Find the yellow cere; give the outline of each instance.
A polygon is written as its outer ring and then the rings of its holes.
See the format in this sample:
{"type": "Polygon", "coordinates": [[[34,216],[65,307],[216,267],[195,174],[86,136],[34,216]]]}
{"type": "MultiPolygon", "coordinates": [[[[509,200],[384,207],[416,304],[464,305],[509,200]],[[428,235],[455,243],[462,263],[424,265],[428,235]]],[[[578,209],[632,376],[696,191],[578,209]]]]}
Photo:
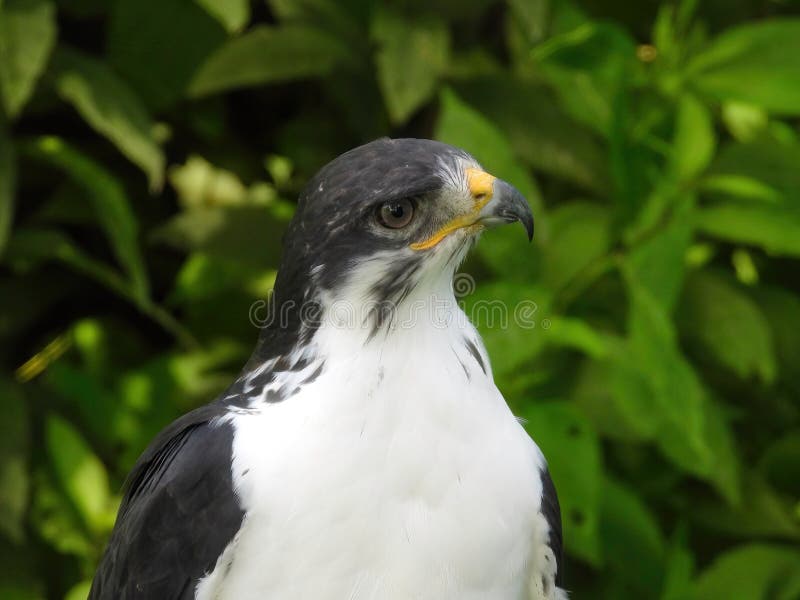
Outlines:
{"type": "Polygon", "coordinates": [[[413,250],[425,250],[434,247],[450,234],[459,229],[476,225],[481,210],[488,203],[492,196],[495,177],[483,171],[473,168],[467,168],[465,172],[468,186],[474,202],[473,206],[469,212],[458,216],[446,224],[427,239],[410,245],[413,250]]]}

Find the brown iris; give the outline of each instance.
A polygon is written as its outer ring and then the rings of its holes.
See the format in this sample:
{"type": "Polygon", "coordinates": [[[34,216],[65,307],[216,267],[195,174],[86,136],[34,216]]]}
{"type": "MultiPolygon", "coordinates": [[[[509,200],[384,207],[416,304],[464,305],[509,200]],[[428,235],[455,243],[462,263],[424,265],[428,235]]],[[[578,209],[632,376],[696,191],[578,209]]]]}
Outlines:
{"type": "Polygon", "coordinates": [[[409,199],[401,199],[388,202],[381,205],[378,210],[378,219],[381,224],[387,228],[398,229],[407,226],[412,220],[414,213],[414,203],[409,199]]]}

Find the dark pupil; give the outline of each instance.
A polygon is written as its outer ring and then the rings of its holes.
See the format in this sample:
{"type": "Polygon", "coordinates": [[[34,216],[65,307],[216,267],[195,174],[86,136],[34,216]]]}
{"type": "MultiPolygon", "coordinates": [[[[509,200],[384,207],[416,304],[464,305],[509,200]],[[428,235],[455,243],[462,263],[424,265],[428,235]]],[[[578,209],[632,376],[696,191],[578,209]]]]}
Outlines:
{"type": "Polygon", "coordinates": [[[413,205],[407,200],[385,202],[380,209],[379,218],[383,225],[388,227],[397,229],[406,226],[410,221],[413,215],[413,205]]]}

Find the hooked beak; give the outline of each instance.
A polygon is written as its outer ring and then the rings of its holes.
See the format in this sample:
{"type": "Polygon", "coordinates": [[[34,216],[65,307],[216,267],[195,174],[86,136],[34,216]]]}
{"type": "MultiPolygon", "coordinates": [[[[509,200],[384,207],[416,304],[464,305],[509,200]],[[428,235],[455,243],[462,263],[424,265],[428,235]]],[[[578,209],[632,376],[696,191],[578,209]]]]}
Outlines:
{"type": "Polygon", "coordinates": [[[466,173],[472,199],[472,205],[466,213],[458,215],[428,238],[419,242],[412,243],[410,247],[415,250],[424,250],[434,247],[452,233],[461,229],[476,231],[518,221],[525,227],[530,242],[534,231],[534,219],[530,208],[524,196],[513,186],[478,169],[469,168],[466,173]]]}
{"type": "Polygon", "coordinates": [[[492,199],[481,209],[477,221],[488,228],[519,221],[525,228],[529,241],[533,239],[534,227],[534,221],[531,209],[523,195],[515,188],[507,182],[500,180],[494,180],[492,199]]]}

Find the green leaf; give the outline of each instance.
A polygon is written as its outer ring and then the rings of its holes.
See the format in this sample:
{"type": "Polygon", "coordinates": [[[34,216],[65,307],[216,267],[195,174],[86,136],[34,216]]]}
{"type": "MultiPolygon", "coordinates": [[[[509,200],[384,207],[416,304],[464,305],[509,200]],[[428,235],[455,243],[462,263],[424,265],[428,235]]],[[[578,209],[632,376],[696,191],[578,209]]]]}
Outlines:
{"type": "Polygon", "coordinates": [[[238,261],[247,265],[263,267],[270,266],[277,266],[281,245],[280,235],[287,225],[290,215],[277,213],[258,206],[218,206],[197,208],[180,213],[158,229],[152,239],[186,251],[198,251],[217,258],[238,261]],[[260,240],[258,244],[252,244],[255,239],[260,240]]]}
{"type": "Polygon", "coordinates": [[[58,138],[52,137],[45,137],[25,146],[27,152],[36,158],[63,170],[78,184],[84,188],[117,259],[128,274],[135,298],[143,302],[149,295],[149,287],[143,258],[140,251],[138,241],[138,223],[124,190],[117,180],[99,164],[58,138]]]}
{"type": "Polygon", "coordinates": [[[791,387],[795,394],[800,393],[800,373],[797,368],[800,363],[800,297],[781,288],[761,286],[756,291],[755,299],[769,323],[778,359],[781,379],[791,387]]]}
{"type": "MultiPolygon", "coordinates": [[[[175,279],[174,288],[170,296],[170,303],[188,304],[206,300],[235,289],[240,289],[249,283],[254,283],[266,279],[267,287],[271,290],[275,275],[275,270],[265,270],[254,265],[198,252],[194,252],[188,257],[175,279]]],[[[268,294],[264,293],[256,295],[264,297],[268,294]]]]}
{"type": "MultiPolygon", "coordinates": [[[[472,154],[488,172],[514,185],[528,199],[537,220],[537,238],[547,238],[546,219],[540,193],[535,181],[517,160],[507,138],[487,119],[473,108],[466,104],[451,90],[445,88],[441,95],[441,111],[437,125],[435,137],[444,142],[463,148],[472,154]]],[[[519,235],[519,230],[494,233],[492,243],[487,241],[478,245],[478,252],[498,272],[508,276],[531,281],[531,253],[523,236],[519,235]]]]}
{"type": "Polygon", "coordinates": [[[53,549],[61,553],[74,555],[94,560],[95,550],[90,535],[77,510],[65,493],[49,473],[41,469],[33,473],[34,485],[34,492],[30,520],[38,535],[53,549]]]}
{"type": "Polygon", "coordinates": [[[92,580],[83,580],[73,586],[67,593],[64,598],[64,600],[87,600],[92,584],[92,580]]]}
{"type": "Polygon", "coordinates": [[[543,348],[544,338],[540,332],[543,320],[547,317],[550,300],[549,291],[529,284],[525,285],[500,281],[481,286],[461,299],[466,313],[470,320],[480,331],[490,357],[495,377],[499,382],[505,384],[505,379],[517,373],[521,365],[536,355],[543,348]]]}
{"type": "MultiPolygon", "coordinates": [[[[800,497],[800,429],[796,429],[771,443],[764,452],[759,462],[759,468],[765,478],[777,488],[796,497],[800,497]]],[[[800,529],[800,514],[798,514],[797,525],[800,529]]]]}
{"type": "Polygon", "coordinates": [[[743,379],[756,376],[768,383],[775,379],[776,365],[774,345],[769,324],[756,303],[725,279],[708,271],[694,273],[688,280],[678,313],[678,320],[683,336],[697,347],[702,354],[711,358],[743,379]]]}
{"type": "Polygon", "coordinates": [[[152,189],[159,190],[163,182],[165,158],[152,133],[153,125],[144,107],[133,91],[104,64],[87,55],[62,47],[56,53],[54,59],[55,85],[59,95],[66,101],[72,104],[81,115],[93,128],[106,137],[126,156],[146,173],[152,189]]]}
{"type": "MultiPolygon", "coordinates": [[[[624,89],[618,89],[610,100],[611,115],[607,130],[609,165],[613,186],[611,197],[615,206],[615,218],[618,223],[627,224],[634,221],[647,206],[642,207],[642,199],[647,198],[653,186],[653,178],[649,175],[659,168],[661,157],[647,144],[642,143],[637,137],[652,138],[652,134],[647,133],[647,127],[652,127],[647,121],[654,120],[653,116],[647,115],[643,125],[636,118],[636,109],[632,106],[633,96],[624,89]],[[635,128],[644,129],[638,136],[635,128]]],[[[654,111],[656,119],[663,118],[654,111]]]]}
{"type": "Polygon", "coordinates": [[[753,259],[753,255],[747,250],[742,248],[738,248],[731,254],[731,262],[735,271],[737,280],[743,284],[752,287],[758,283],[759,279],[758,269],[753,259]]]}
{"type": "Polygon", "coordinates": [[[690,78],[699,89],[719,99],[749,103],[781,114],[800,115],[800,63],[795,59],[800,53],[800,19],[782,18],[782,19],[757,21],[729,29],[713,40],[707,49],[695,57],[689,66],[690,78]]]}
{"type": "MultiPolygon", "coordinates": [[[[650,392],[640,380],[631,376],[621,377],[614,362],[610,360],[592,360],[580,365],[576,372],[575,383],[571,398],[592,423],[593,427],[598,434],[607,439],[633,443],[652,439],[656,429],[656,420],[647,399],[650,392]]],[[[623,342],[610,336],[605,336],[606,348],[609,352],[617,350],[623,342]]]]}
{"type": "Polygon", "coordinates": [[[636,60],[635,41],[623,28],[614,23],[586,21],[582,19],[566,31],[558,33],[533,49],[531,55],[537,66],[553,85],[565,109],[576,119],[596,131],[608,135],[612,126],[614,105],[622,89],[634,83],[639,77],[640,66],[636,60]]]}
{"type": "Polygon", "coordinates": [[[511,10],[510,25],[516,27],[523,37],[526,49],[533,44],[541,42],[548,33],[551,9],[549,0],[509,0],[508,4],[511,10]]]}
{"type": "Polygon", "coordinates": [[[77,430],[65,420],[51,413],[46,419],[46,442],[49,458],[60,483],[65,492],[80,514],[90,531],[101,532],[109,528],[109,510],[111,503],[108,476],[104,466],[77,430]]]}
{"type": "Polygon", "coordinates": [[[11,229],[14,211],[14,205],[16,189],[16,161],[14,144],[0,117],[0,257],[2,257],[11,229]]]}
{"type": "Polygon", "coordinates": [[[665,562],[665,573],[660,600],[684,600],[691,597],[692,579],[694,567],[694,557],[688,545],[686,526],[680,525],[673,536],[668,549],[665,562]]]}
{"type": "Polygon", "coordinates": [[[0,422],[0,531],[16,543],[24,539],[24,519],[27,506],[30,485],[29,480],[28,451],[29,442],[28,411],[25,400],[17,387],[4,379],[0,379],[0,404],[3,408],[3,418],[0,422]]]}
{"type": "Polygon", "coordinates": [[[704,427],[703,396],[699,381],[688,363],[679,352],[672,324],[661,305],[648,290],[635,281],[629,281],[630,307],[628,345],[619,365],[621,376],[636,378],[648,393],[642,398],[623,397],[623,401],[647,404],[655,419],[655,435],[663,452],[680,467],[701,477],[709,475],[711,455],[703,435],[704,427]]]}
{"type": "Polygon", "coordinates": [[[182,412],[189,411],[219,394],[228,386],[235,376],[236,371],[248,357],[251,344],[240,344],[222,339],[206,344],[202,350],[187,352],[169,352],[156,355],[142,366],[128,371],[119,379],[115,395],[120,412],[113,424],[113,438],[124,442],[125,448],[117,463],[123,471],[129,470],[140,454],[162,428],[182,412]]]}
{"type": "Polygon", "coordinates": [[[607,22],[588,22],[583,23],[568,31],[552,37],[534,49],[532,55],[538,61],[570,70],[591,72],[592,76],[602,79],[615,81],[620,70],[635,68],[635,42],[625,30],[614,24],[607,22]]]}
{"type": "Polygon", "coordinates": [[[232,373],[222,368],[234,365],[238,369],[238,362],[244,358],[242,345],[223,341],[198,351],[171,355],[167,357],[167,368],[172,380],[182,395],[200,399],[219,394],[229,385],[232,373]]]}
{"type": "Polygon", "coordinates": [[[603,469],[599,442],[592,428],[575,408],[564,402],[529,403],[519,416],[525,419],[525,426],[547,458],[549,468],[557,490],[561,506],[565,547],[569,553],[599,567],[604,561],[599,534],[600,511],[603,469]]]}
{"type": "Polygon", "coordinates": [[[794,206],[789,199],[796,198],[800,192],[800,171],[797,167],[800,162],[800,143],[794,140],[790,141],[779,139],[771,135],[763,135],[747,143],[729,143],[722,148],[710,171],[711,175],[717,176],[724,175],[746,177],[760,182],[764,185],[777,190],[787,205],[794,206]]]}
{"type": "Polygon", "coordinates": [[[84,372],[101,383],[107,377],[107,373],[113,372],[114,368],[111,364],[113,353],[112,347],[118,347],[116,336],[117,331],[109,323],[93,318],[86,318],[78,321],[73,324],[71,333],[73,346],[81,358],[84,372]]]}
{"type": "Polygon", "coordinates": [[[610,567],[620,572],[628,583],[636,588],[638,592],[637,596],[653,598],[657,596],[664,573],[665,544],[656,519],[634,490],[623,484],[607,478],[603,483],[600,495],[600,535],[603,542],[603,552],[610,567]],[[629,568],[633,564],[637,565],[635,569],[629,568]]]}
{"type": "Polygon", "coordinates": [[[683,285],[685,266],[685,256],[692,239],[691,197],[685,194],[681,198],[671,194],[666,194],[651,201],[664,203],[665,207],[671,207],[673,211],[666,224],[659,222],[657,228],[632,248],[626,260],[627,267],[638,283],[644,287],[669,313],[675,305],[683,285]]]}
{"type": "Polygon", "coordinates": [[[376,59],[378,78],[391,121],[396,124],[403,124],[423,104],[431,97],[435,90],[438,79],[448,62],[449,46],[449,33],[445,23],[440,19],[416,17],[412,20],[384,6],[375,12],[372,25],[372,36],[378,44],[376,59]]]}
{"type": "Polygon", "coordinates": [[[248,189],[234,172],[216,167],[200,156],[190,155],[184,165],[174,165],[169,169],[168,178],[170,183],[175,189],[182,207],[189,209],[206,206],[221,206],[266,205],[276,200],[277,193],[275,188],[264,182],[256,182],[248,189]]]}
{"type": "Polygon", "coordinates": [[[765,132],[769,123],[769,119],[767,113],[761,109],[752,105],[734,101],[729,102],[725,102],[722,107],[722,119],[728,130],[738,141],[745,142],[752,141],[765,132]]]}
{"type": "Polygon", "coordinates": [[[695,97],[689,94],[684,94],[679,101],[671,155],[672,161],[672,169],[678,181],[690,181],[702,173],[710,163],[714,153],[716,143],[712,119],[709,109],[695,97]]]}
{"type": "Polygon", "coordinates": [[[47,63],[56,38],[57,31],[54,3],[44,0],[6,0],[0,8],[0,98],[7,114],[11,117],[16,116],[24,106],[33,92],[36,84],[47,63]]]}
{"type": "Polygon", "coordinates": [[[546,343],[552,346],[565,347],[579,350],[594,358],[603,358],[610,352],[608,341],[604,335],[594,329],[587,323],[579,319],[567,317],[552,317],[544,323],[550,322],[543,334],[546,343]]]}
{"type": "Polygon", "coordinates": [[[784,198],[781,192],[758,180],[744,175],[722,174],[705,177],[700,183],[701,190],[712,195],[718,195],[735,199],[746,200],[776,204],[782,202],[784,198]]]}
{"type": "Polygon", "coordinates": [[[745,539],[750,538],[765,538],[782,539],[795,542],[800,541],[800,521],[794,513],[795,507],[791,497],[782,495],[760,475],[753,472],[744,473],[742,487],[745,491],[739,504],[723,503],[705,498],[696,498],[693,504],[691,515],[698,525],[710,532],[722,533],[726,536],[745,539]]]}
{"type": "Polygon", "coordinates": [[[267,0],[271,11],[281,24],[300,24],[326,30],[338,38],[365,50],[369,52],[369,39],[367,33],[368,21],[372,7],[367,5],[363,0],[267,0]]]}
{"type": "Polygon", "coordinates": [[[191,334],[160,306],[141,294],[139,290],[129,281],[122,277],[117,271],[106,264],[89,256],[81,250],[66,236],[60,232],[46,229],[18,229],[15,233],[9,245],[7,256],[8,262],[18,268],[25,270],[47,261],[58,261],[79,273],[94,279],[114,292],[132,303],[145,314],[174,336],[185,348],[194,348],[198,344],[191,334]]]}
{"type": "Polygon", "coordinates": [[[724,405],[710,399],[705,404],[705,413],[704,417],[706,442],[711,451],[710,474],[708,478],[713,484],[720,495],[732,506],[739,506],[742,502],[741,466],[734,433],[730,425],[728,416],[724,411],[724,405]]]}
{"type": "Polygon", "coordinates": [[[260,26],[252,29],[246,33],[227,42],[208,58],[193,78],[188,91],[191,96],[198,97],[239,88],[327,75],[339,64],[348,58],[349,53],[343,45],[324,31],[308,27],[291,25],[282,27],[260,26]]]}
{"type": "Polygon", "coordinates": [[[737,202],[720,202],[700,209],[697,213],[696,227],[703,232],[721,239],[758,246],[773,254],[800,257],[800,209],[777,206],[755,205],[737,202]]]}
{"type": "Polygon", "coordinates": [[[83,424],[84,430],[109,444],[105,449],[112,446],[114,439],[106,439],[112,429],[114,421],[119,411],[119,406],[112,394],[104,387],[103,382],[84,370],[70,365],[64,361],[58,361],[50,365],[42,377],[51,391],[56,395],[67,401],[83,424]]]}
{"type": "Polygon", "coordinates": [[[107,53],[110,66],[125,79],[152,110],[159,111],[170,107],[185,97],[188,85],[199,67],[228,38],[222,25],[194,0],[116,0],[112,5],[107,33],[108,44],[107,53]]]}
{"type": "Polygon", "coordinates": [[[501,129],[508,139],[518,157],[534,168],[575,183],[588,190],[606,192],[609,184],[605,152],[590,130],[578,123],[565,112],[550,89],[539,82],[510,77],[507,73],[478,77],[474,76],[465,81],[455,82],[456,90],[469,104],[477,109],[501,129]]]}
{"type": "Polygon", "coordinates": [[[704,390],[692,367],[680,352],[672,324],[662,305],[628,271],[627,275],[630,305],[628,341],[619,350],[613,361],[613,377],[615,401],[619,410],[630,415],[631,422],[635,423],[643,436],[653,436],[664,454],[684,471],[714,481],[715,474],[712,469],[713,455],[706,436],[706,400],[704,390]]]}
{"type": "Polygon", "coordinates": [[[586,271],[609,250],[611,243],[611,214],[607,208],[599,204],[584,202],[567,202],[558,207],[549,215],[550,233],[543,250],[543,280],[554,289],[558,289],[566,285],[586,271]]]}
{"type": "Polygon", "coordinates": [[[244,28],[250,18],[250,4],[249,0],[194,0],[201,6],[212,16],[222,24],[229,33],[233,33],[239,31],[244,28]]]}
{"type": "Polygon", "coordinates": [[[790,596],[786,595],[792,576],[800,572],[800,550],[785,546],[761,544],[752,544],[737,547],[719,556],[699,577],[695,585],[694,596],[697,600],[718,600],[722,598],[734,598],[752,600],[763,600],[776,599],[791,600],[790,596]]]}
{"type": "Polygon", "coordinates": [[[789,574],[781,590],[780,600],[796,600],[800,595],[800,574],[796,571],[789,574]]]}
{"type": "Polygon", "coordinates": [[[10,241],[7,252],[7,261],[18,269],[27,270],[37,266],[41,263],[53,260],[67,265],[78,272],[92,278],[126,298],[135,299],[135,295],[130,285],[117,271],[106,264],[92,258],[79,249],[66,235],[56,230],[19,228],[14,233],[10,241]]]}
{"type": "Polygon", "coordinates": [[[658,50],[658,58],[662,58],[671,64],[675,62],[676,56],[680,45],[678,39],[679,34],[675,16],[675,6],[668,4],[660,5],[657,16],[653,25],[651,36],[653,46],[658,50]]]}

